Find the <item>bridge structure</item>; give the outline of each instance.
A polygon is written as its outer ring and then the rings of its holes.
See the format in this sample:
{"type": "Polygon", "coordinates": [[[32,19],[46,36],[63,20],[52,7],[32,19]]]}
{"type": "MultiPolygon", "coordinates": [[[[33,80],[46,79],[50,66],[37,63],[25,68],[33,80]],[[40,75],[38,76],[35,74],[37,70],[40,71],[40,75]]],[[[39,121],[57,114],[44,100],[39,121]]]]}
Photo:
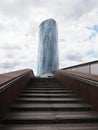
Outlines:
{"type": "Polygon", "coordinates": [[[0,130],[98,130],[98,78],[97,69],[98,61],[93,61],[95,62],[92,62],[76,66],[74,66],[57,70],[53,73],[53,77],[36,77],[31,69],[25,69],[17,71],[7,73],[3,74],[0,75],[0,130]]]}

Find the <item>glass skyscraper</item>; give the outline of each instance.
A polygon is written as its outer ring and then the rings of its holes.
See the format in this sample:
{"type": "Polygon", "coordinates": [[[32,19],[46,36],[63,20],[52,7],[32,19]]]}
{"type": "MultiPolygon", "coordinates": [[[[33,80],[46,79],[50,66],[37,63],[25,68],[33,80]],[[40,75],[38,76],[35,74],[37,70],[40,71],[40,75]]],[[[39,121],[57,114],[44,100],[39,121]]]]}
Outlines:
{"type": "Polygon", "coordinates": [[[58,51],[58,34],[57,25],[56,21],[52,19],[48,19],[48,20],[43,21],[40,26],[39,39],[38,57],[38,67],[37,69],[38,75],[43,75],[48,73],[52,73],[54,71],[59,68],[59,64],[58,51]]]}

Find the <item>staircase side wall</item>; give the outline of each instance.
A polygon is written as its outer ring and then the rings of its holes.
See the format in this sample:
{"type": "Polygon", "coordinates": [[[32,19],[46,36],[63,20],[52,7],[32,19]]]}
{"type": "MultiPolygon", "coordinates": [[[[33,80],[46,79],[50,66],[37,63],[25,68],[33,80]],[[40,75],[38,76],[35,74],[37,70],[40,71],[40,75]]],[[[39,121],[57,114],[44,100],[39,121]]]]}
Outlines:
{"type": "MultiPolygon", "coordinates": [[[[54,77],[65,86],[72,90],[73,92],[77,94],[87,103],[93,106],[93,107],[97,112],[98,110],[98,88],[97,84],[90,83],[89,81],[87,82],[88,81],[84,81],[79,78],[78,79],[78,74],[76,75],[74,74],[75,72],[71,74],[71,72],[69,73],[68,71],[58,70],[55,72],[54,73],[54,77]]],[[[83,78],[83,73],[82,76],[81,78],[83,78]]],[[[86,78],[87,80],[87,76],[86,74],[86,78]]],[[[85,79],[85,74],[84,77],[85,79]]],[[[89,80],[89,77],[88,78],[89,80]]]]}
{"type": "Polygon", "coordinates": [[[0,119],[1,119],[6,115],[9,110],[9,107],[12,105],[16,98],[19,94],[24,88],[28,83],[33,76],[34,78],[34,75],[32,71],[33,70],[27,69],[26,70],[22,70],[9,73],[1,75],[0,75],[2,79],[1,85],[0,88],[0,119]],[[7,78],[8,77],[10,78],[7,78]]]}

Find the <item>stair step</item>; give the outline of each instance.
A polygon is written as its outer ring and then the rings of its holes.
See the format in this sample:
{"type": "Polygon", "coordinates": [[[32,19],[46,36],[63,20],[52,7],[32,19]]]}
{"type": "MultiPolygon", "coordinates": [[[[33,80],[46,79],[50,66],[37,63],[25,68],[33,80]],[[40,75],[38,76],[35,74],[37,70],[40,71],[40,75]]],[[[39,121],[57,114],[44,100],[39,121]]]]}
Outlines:
{"type": "Polygon", "coordinates": [[[55,88],[60,89],[58,88],[65,89],[69,89],[67,87],[63,87],[55,85],[52,86],[52,85],[47,86],[49,85],[42,85],[34,84],[32,85],[31,85],[25,88],[43,88],[50,89],[48,88],[53,89],[57,89],[55,88]]]}
{"type": "Polygon", "coordinates": [[[45,91],[47,92],[42,92],[38,91],[40,92],[28,91],[22,91],[22,93],[29,93],[34,94],[32,93],[37,94],[61,94],[70,93],[72,92],[62,92],[64,91],[60,92],[51,92],[45,91]]]}
{"type": "Polygon", "coordinates": [[[64,101],[40,101],[34,100],[36,101],[28,100],[17,100],[16,103],[36,103],[34,104],[43,103],[41,104],[45,103],[43,104],[48,103],[53,103],[57,104],[60,103],[58,104],[67,103],[78,103],[82,102],[78,100],[74,100],[66,101],[68,100],[64,101]]]}
{"type": "Polygon", "coordinates": [[[62,91],[66,90],[70,90],[66,88],[59,88],[61,87],[57,88],[39,88],[41,87],[38,88],[34,87],[36,88],[32,87],[32,88],[27,87],[23,90],[64,90],[62,91]]]}
{"type": "Polygon", "coordinates": [[[64,93],[62,92],[67,93],[72,93],[72,91],[70,90],[26,90],[26,89],[21,92],[27,92],[27,93],[29,92],[33,93],[31,92],[36,93],[34,92],[38,93],[40,92],[43,93],[47,93],[45,92],[52,93],[64,93]]]}
{"type": "Polygon", "coordinates": [[[92,112],[42,112],[44,113],[38,112],[26,112],[28,113],[24,112],[19,113],[15,112],[17,113],[9,113],[9,114],[2,122],[6,124],[58,124],[56,123],[61,124],[76,123],[98,123],[98,114],[94,112],[90,113],[92,112]]]}
{"type": "Polygon", "coordinates": [[[82,107],[78,108],[80,107],[74,108],[76,107],[73,108],[71,108],[69,107],[70,108],[66,107],[68,108],[60,107],[52,108],[54,107],[47,107],[39,108],[37,107],[33,108],[29,107],[31,108],[24,107],[26,108],[17,107],[13,107],[12,106],[11,111],[24,111],[22,110],[27,111],[90,111],[93,109],[89,107],[82,107]]]}
{"type": "Polygon", "coordinates": [[[65,103],[61,104],[52,103],[54,104],[49,103],[43,104],[42,103],[36,104],[32,103],[34,104],[30,103],[25,103],[19,104],[21,103],[18,103],[14,104],[11,108],[11,110],[16,111],[23,111],[21,110],[28,111],[32,111],[30,110],[35,111],[87,111],[88,109],[88,111],[92,110],[91,106],[87,105],[88,104],[78,103],[70,103],[70,104],[68,103],[64,104],[65,103]]]}
{"type": "Polygon", "coordinates": [[[78,124],[76,123],[98,123],[98,120],[95,118],[91,118],[93,117],[87,119],[83,118],[85,119],[55,119],[57,120],[53,119],[39,119],[41,118],[37,119],[28,119],[30,120],[23,119],[25,120],[17,119],[19,120],[15,119],[9,120],[4,120],[3,123],[8,124],[63,124],[74,123],[78,124]]]}
{"type": "Polygon", "coordinates": [[[77,95],[75,94],[68,94],[70,93],[64,94],[38,94],[32,93],[34,94],[30,93],[25,94],[27,93],[22,93],[21,92],[20,97],[37,97],[35,98],[43,97],[48,98],[46,97],[50,97],[54,98],[52,97],[59,98],[72,97],[77,97],[77,95]]]}
{"type": "Polygon", "coordinates": [[[79,98],[30,98],[32,97],[27,98],[23,97],[25,98],[17,98],[16,102],[19,103],[72,103],[79,102],[77,103],[82,102],[84,101],[79,98]]]}
{"type": "Polygon", "coordinates": [[[18,124],[14,125],[10,125],[2,126],[4,125],[0,126],[0,130],[98,130],[98,124],[96,123],[79,123],[77,124],[36,124],[38,125],[34,124],[30,124],[26,125],[24,124],[20,125],[22,124],[16,125],[18,124]]]}
{"type": "Polygon", "coordinates": [[[64,108],[70,107],[74,108],[75,107],[92,107],[90,105],[83,103],[74,103],[66,104],[68,103],[64,104],[66,103],[58,104],[60,103],[56,104],[54,103],[40,104],[41,103],[35,104],[29,103],[28,105],[27,103],[21,104],[16,103],[11,107],[33,107],[31,108],[36,107],[41,107],[39,108],[44,107],[66,107],[64,108]]]}
{"type": "Polygon", "coordinates": [[[38,112],[36,111],[32,112],[34,111],[30,112],[32,111],[28,112],[23,111],[21,112],[11,112],[8,114],[7,115],[4,119],[6,120],[9,119],[7,120],[12,119],[22,119],[20,120],[27,119],[48,119],[46,118],[50,119],[48,118],[56,119],[54,118],[59,119],[79,119],[82,118],[82,119],[86,118],[84,119],[88,118],[86,119],[90,118],[94,118],[95,119],[96,118],[98,122],[98,113],[93,111],[91,112],[85,111],[81,112],[83,111],[75,112],[71,111],[70,113],[70,111],[64,112],[58,112],[60,111],[56,112],[51,112],[53,111],[45,112],[38,112]]]}

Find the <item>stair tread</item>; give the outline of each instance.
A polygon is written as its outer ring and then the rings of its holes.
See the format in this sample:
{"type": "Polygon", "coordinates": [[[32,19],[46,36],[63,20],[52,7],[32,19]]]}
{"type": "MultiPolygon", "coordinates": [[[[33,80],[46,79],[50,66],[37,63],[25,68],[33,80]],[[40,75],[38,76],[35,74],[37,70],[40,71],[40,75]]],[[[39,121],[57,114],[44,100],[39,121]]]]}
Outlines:
{"type": "Polygon", "coordinates": [[[80,98],[37,98],[27,97],[23,97],[25,98],[19,97],[21,98],[17,98],[17,100],[22,101],[22,100],[25,101],[82,101],[82,99],[80,98]]]}
{"type": "Polygon", "coordinates": [[[34,104],[30,103],[25,103],[19,104],[17,103],[15,104],[11,107],[25,108],[25,107],[28,108],[37,108],[35,107],[40,108],[44,108],[42,107],[46,108],[44,107],[52,108],[50,107],[55,108],[57,107],[62,108],[62,107],[67,108],[72,107],[70,108],[84,107],[92,107],[90,105],[83,103],[69,103],[71,104],[65,103],[67,104],[63,103],[61,104],[57,103],[59,104],[52,103],[42,104],[43,103],[39,104],[41,103],[36,104],[32,103],[34,104]]]}
{"type": "Polygon", "coordinates": [[[26,94],[22,93],[19,95],[25,95],[38,96],[65,96],[63,97],[68,96],[78,96],[75,94],[71,94],[73,93],[69,94],[68,93],[66,94],[67,93],[63,94],[47,94],[49,93],[45,94],[40,94],[42,93],[38,94],[34,93],[33,94],[29,93],[24,93],[26,94]]]}
{"type": "Polygon", "coordinates": [[[62,124],[64,125],[60,124],[58,124],[52,125],[54,124],[50,124],[46,125],[48,124],[44,125],[43,124],[41,125],[42,124],[38,125],[30,125],[32,124],[28,125],[23,124],[25,125],[10,125],[2,126],[4,125],[0,126],[0,130],[98,130],[98,124],[96,123],[87,123],[89,124],[83,123],[85,124],[62,124]]]}
{"type": "Polygon", "coordinates": [[[45,87],[47,88],[42,88],[38,87],[40,88],[35,87],[31,87],[33,88],[29,87],[31,88],[27,87],[23,90],[70,90],[64,87],[64,88],[59,87],[57,88],[48,87],[50,88],[45,87]]]}
{"type": "Polygon", "coordinates": [[[21,92],[51,92],[49,93],[54,92],[73,92],[70,90],[24,90],[21,92]]]}
{"type": "Polygon", "coordinates": [[[82,112],[32,112],[34,111],[30,112],[24,112],[26,111],[22,112],[11,112],[7,115],[5,119],[9,119],[7,120],[12,119],[17,119],[26,120],[33,119],[31,120],[39,119],[37,120],[41,119],[39,120],[47,119],[45,120],[50,119],[89,119],[94,118],[95,120],[95,117],[98,121],[98,113],[96,112],[86,112],[88,111],[82,112]]]}
{"type": "Polygon", "coordinates": [[[27,93],[36,94],[64,94],[68,93],[71,94],[73,92],[62,92],[64,91],[60,92],[50,92],[47,91],[45,92],[46,91],[42,92],[38,91],[40,92],[28,91],[22,91],[22,93],[24,93],[29,94],[27,93]]]}

